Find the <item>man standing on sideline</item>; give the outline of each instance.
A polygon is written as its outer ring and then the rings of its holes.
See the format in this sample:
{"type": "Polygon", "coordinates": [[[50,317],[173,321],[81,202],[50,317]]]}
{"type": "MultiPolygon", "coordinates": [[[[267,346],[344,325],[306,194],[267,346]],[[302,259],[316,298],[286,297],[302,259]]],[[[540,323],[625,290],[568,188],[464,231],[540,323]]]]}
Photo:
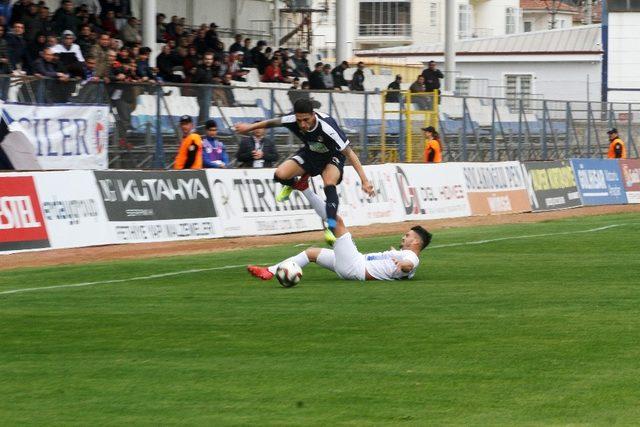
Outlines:
{"type": "Polygon", "coordinates": [[[617,128],[613,128],[607,132],[610,142],[608,152],[608,158],[613,159],[626,159],[626,151],[625,144],[619,136],[617,128]]]}
{"type": "Polygon", "coordinates": [[[203,165],[203,146],[201,138],[194,130],[192,118],[188,115],[182,115],[179,122],[181,130],[183,133],[183,138],[174,162],[174,169],[202,169],[203,165]]]}
{"type": "Polygon", "coordinates": [[[251,137],[243,138],[240,143],[237,154],[237,159],[241,168],[271,168],[277,161],[279,156],[273,141],[265,137],[265,129],[253,129],[251,137]]]}
{"type": "Polygon", "coordinates": [[[440,70],[436,68],[436,64],[434,61],[430,61],[427,69],[423,70],[422,75],[424,78],[425,91],[430,92],[436,92],[440,95],[440,79],[444,78],[443,74],[440,70]]]}
{"type": "Polygon", "coordinates": [[[229,159],[224,144],[217,139],[217,124],[215,120],[208,120],[205,125],[206,132],[206,136],[202,141],[203,166],[206,168],[227,168],[229,164],[229,159]]]}

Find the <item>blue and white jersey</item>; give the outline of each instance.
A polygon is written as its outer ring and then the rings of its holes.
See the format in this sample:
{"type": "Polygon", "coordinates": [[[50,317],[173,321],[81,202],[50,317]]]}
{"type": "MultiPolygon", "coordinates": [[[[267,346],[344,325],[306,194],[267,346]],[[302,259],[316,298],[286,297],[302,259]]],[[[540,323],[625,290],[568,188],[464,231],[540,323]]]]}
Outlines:
{"type": "Polygon", "coordinates": [[[292,114],[281,117],[281,124],[293,133],[304,143],[306,148],[315,153],[324,154],[328,153],[335,154],[340,152],[348,146],[349,141],[334,119],[328,115],[320,112],[315,112],[316,118],[316,125],[311,131],[304,131],[299,128],[296,122],[296,115],[292,114]]]}
{"type": "Polygon", "coordinates": [[[415,253],[409,250],[390,250],[384,252],[364,254],[366,270],[371,276],[378,280],[396,280],[408,278],[409,279],[413,277],[419,264],[419,259],[415,253]],[[413,268],[407,273],[398,270],[393,260],[395,259],[402,261],[409,261],[413,264],[413,268]]]}

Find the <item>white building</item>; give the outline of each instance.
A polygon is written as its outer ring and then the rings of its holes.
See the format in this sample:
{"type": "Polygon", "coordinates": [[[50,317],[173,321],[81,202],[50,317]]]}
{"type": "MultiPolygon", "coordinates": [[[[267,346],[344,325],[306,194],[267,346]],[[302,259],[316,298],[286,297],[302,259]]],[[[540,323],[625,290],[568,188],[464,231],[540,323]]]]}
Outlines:
{"type": "Polygon", "coordinates": [[[608,96],[608,102],[640,102],[640,80],[637,73],[640,68],[640,30],[640,2],[623,0],[608,0],[608,22],[603,22],[607,29],[608,39],[608,63],[607,70],[608,78],[607,82],[608,96]]]}
{"type": "Polygon", "coordinates": [[[576,17],[580,16],[580,11],[578,7],[563,2],[559,0],[520,0],[520,8],[522,12],[523,28],[523,32],[540,31],[554,29],[568,28],[572,26],[576,17]]]}
{"type": "MultiPolygon", "coordinates": [[[[525,33],[487,38],[456,41],[456,92],[461,95],[558,100],[566,101],[575,100],[600,101],[602,57],[601,30],[599,24],[562,29],[525,33]]],[[[402,64],[425,64],[430,60],[436,61],[441,69],[444,62],[443,53],[443,43],[418,43],[408,46],[357,51],[356,56],[371,63],[402,64]]],[[[448,76],[447,70],[441,70],[448,76]]]]}
{"type": "MultiPolygon", "coordinates": [[[[406,45],[422,42],[438,43],[444,41],[444,20],[445,0],[401,0],[391,1],[369,0],[338,0],[350,3],[349,13],[354,22],[355,31],[352,49],[373,49],[383,47],[406,45]]],[[[520,0],[456,0],[457,8],[457,34],[459,39],[495,36],[517,33],[522,31],[521,13],[519,7],[520,0]]],[[[335,47],[335,0],[328,0],[329,14],[325,16],[318,15],[314,16],[314,33],[317,37],[314,41],[317,50],[332,58],[335,47]]],[[[318,6],[327,3],[323,0],[315,0],[318,6]]]]}

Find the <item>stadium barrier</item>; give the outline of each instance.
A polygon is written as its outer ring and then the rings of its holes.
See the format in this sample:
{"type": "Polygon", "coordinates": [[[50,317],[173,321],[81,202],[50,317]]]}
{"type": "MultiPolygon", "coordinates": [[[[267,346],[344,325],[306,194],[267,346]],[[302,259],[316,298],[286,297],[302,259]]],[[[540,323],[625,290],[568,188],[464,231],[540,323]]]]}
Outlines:
{"type": "MultiPolygon", "coordinates": [[[[53,248],[68,248],[121,243],[170,241],[209,238],[277,234],[322,229],[322,223],[303,196],[296,191],[287,203],[276,203],[275,198],[281,187],[272,180],[273,169],[249,169],[229,170],[170,171],[86,170],[0,173],[0,253],[53,248]]],[[[377,191],[376,197],[367,198],[361,190],[359,179],[353,168],[347,166],[339,192],[341,201],[340,212],[349,226],[416,220],[422,220],[569,208],[582,205],[640,203],[640,161],[574,159],[567,161],[522,163],[517,162],[420,164],[391,164],[364,166],[377,191]]],[[[323,195],[321,178],[316,177],[312,182],[315,192],[323,195]]]]}

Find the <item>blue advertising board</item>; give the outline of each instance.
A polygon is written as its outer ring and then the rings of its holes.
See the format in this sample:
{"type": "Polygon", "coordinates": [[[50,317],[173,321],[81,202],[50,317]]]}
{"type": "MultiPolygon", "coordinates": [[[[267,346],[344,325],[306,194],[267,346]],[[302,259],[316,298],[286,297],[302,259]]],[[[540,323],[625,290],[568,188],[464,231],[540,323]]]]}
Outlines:
{"type": "Polygon", "coordinates": [[[586,205],[627,204],[627,199],[619,164],[617,160],[607,159],[572,159],[571,162],[575,176],[576,182],[583,204],[586,205]]]}

